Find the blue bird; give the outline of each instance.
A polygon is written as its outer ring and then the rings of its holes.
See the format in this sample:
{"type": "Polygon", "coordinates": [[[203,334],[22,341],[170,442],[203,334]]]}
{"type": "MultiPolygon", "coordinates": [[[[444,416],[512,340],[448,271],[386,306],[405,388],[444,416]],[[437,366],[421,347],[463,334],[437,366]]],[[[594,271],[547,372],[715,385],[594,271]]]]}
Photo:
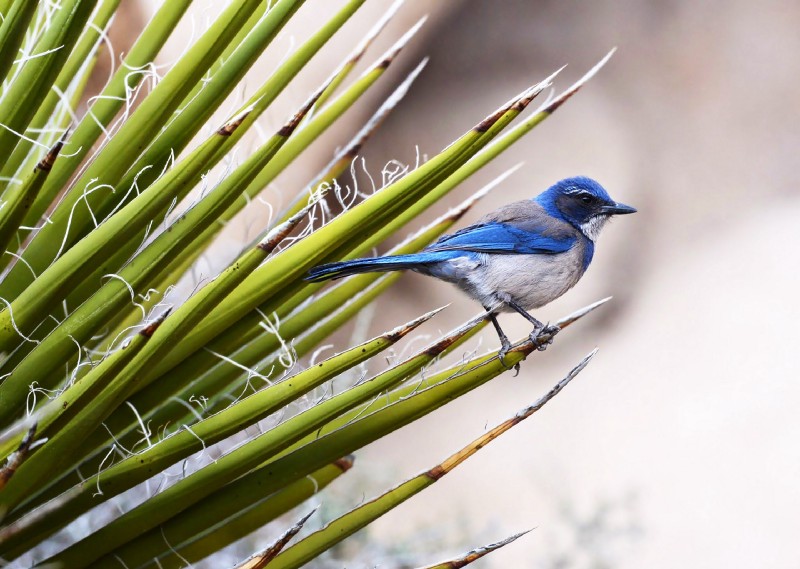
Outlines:
{"type": "Polygon", "coordinates": [[[597,238],[605,223],[614,215],[635,213],[637,209],[613,200],[598,182],[581,176],[561,180],[534,198],[509,204],[487,215],[477,223],[451,234],[445,235],[419,253],[359,259],[322,265],[311,269],[306,279],[313,282],[339,278],[358,273],[404,270],[408,269],[452,283],[483,305],[501,341],[501,359],[512,345],[496,320],[496,313],[516,311],[535,326],[530,336],[539,349],[544,349],[558,330],[556,326],[546,326],[527,312],[543,306],[558,298],[577,283],[591,263],[597,238]]]}

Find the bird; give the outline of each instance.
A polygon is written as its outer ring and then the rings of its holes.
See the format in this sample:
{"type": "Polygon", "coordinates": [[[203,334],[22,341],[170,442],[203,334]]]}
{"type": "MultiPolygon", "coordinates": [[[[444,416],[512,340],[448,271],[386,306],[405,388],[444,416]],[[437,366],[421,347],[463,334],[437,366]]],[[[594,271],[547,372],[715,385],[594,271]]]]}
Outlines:
{"type": "Polygon", "coordinates": [[[497,314],[501,312],[517,312],[534,326],[529,338],[538,350],[544,350],[558,331],[558,327],[543,324],[528,312],[542,307],[563,295],[581,279],[593,259],[596,241],[602,229],[613,216],[636,213],[636,208],[613,200],[599,182],[584,176],[575,176],[558,181],[534,198],[507,204],[486,215],[476,223],[450,234],[444,235],[418,253],[357,259],[320,265],[309,270],[306,280],[314,282],[341,278],[358,273],[410,270],[451,283],[483,306],[498,335],[501,344],[500,355],[501,361],[511,348],[511,343],[499,324],[497,314]]]}

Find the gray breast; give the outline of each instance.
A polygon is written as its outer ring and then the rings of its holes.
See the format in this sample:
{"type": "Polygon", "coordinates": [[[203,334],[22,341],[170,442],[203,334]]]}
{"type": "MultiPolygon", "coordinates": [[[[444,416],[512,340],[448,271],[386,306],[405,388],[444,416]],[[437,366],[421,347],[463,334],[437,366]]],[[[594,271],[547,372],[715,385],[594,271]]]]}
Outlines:
{"type": "Polygon", "coordinates": [[[482,282],[487,291],[493,291],[497,305],[511,299],[528,311],[546,305],[562,295],[577,283],[583,273],[583,247],[581,243],[564,253],[552,255],[492,255],[487,261],[482,282]]]}
{"type": "Polygon", "coordinates": [[[433,264],[420,271],[454,284],[487,308],[509,310],[504,305],[509,300],[513,300],[528,311],[549,303],[563,294],[578,282],[584,272],[583,267],[584,243],[579,240],[568,252],[553,255],[531,254],[480,254],[468,253],[463,256],[433,264]]]}

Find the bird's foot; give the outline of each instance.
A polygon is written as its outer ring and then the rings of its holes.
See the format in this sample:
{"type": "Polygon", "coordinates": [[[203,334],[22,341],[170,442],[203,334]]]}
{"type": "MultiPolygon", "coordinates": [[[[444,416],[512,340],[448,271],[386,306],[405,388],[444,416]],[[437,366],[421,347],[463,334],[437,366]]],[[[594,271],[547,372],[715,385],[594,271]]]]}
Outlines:
{"type": "Polygon", "coordinates": [[[498,353],[499,358],[502,365],[508,369],[514,369],[515,373],[514,378],[518,375],[520,370],[520,366],[518,362],[512,366],[508,366],[505,361],[505,357],[511,349],[511,344],[507,337],[503,337],[505,338],[501,338],[501,348],[498,353]]]}
{"type": "Polygon", "coordinates": [[[533,330],[530,335],[530,339],[534,346],[539,351],[544,351],[552,343],[555,336],[561,329],[557,326],[548,324],[533,330]]]}

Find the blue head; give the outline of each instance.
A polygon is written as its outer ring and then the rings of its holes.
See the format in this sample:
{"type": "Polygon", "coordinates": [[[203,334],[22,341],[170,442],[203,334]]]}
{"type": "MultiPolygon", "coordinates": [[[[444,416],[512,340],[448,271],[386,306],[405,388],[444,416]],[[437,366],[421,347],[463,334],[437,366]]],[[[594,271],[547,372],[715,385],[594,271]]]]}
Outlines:
{"type": "Polygon", "coordinates": [[[614,201],[600,184],[588,177],[578,176],[559,181],[536,197],[535,201],[544,208],[549,215],[566,221],[581,231],[588,238],[594,241],[607,220],[613,215],[628,214],[636,212],[633,207],[614,201]]]}

